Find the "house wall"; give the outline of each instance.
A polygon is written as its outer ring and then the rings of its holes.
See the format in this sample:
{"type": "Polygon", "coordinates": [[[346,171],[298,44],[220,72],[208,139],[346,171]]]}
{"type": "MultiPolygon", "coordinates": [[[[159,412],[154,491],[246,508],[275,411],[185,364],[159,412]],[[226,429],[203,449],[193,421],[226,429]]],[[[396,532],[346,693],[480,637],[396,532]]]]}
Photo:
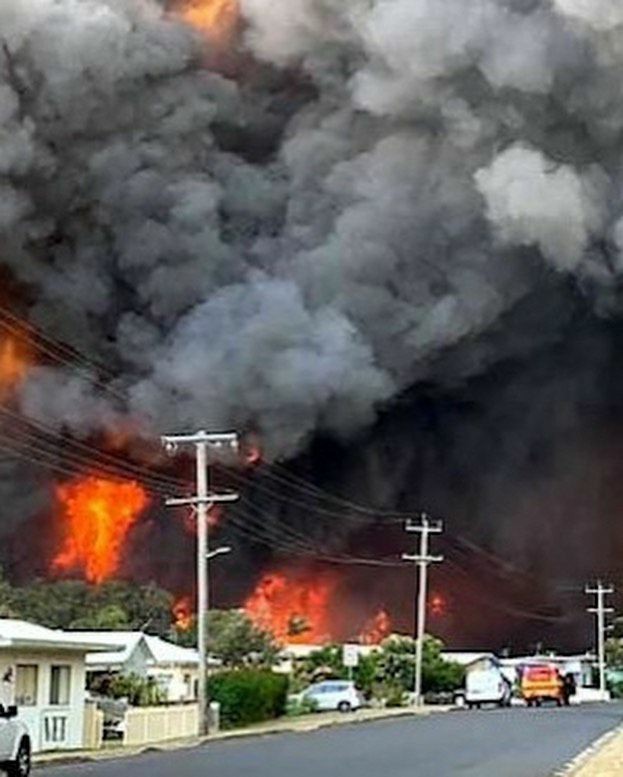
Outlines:
{"type": "Polygon", "coordinates": [[[196,688],[198,680],[198,668],[195,666],[186,667],[182,665],[173,665],[167,666],[159,665],[148,668],[148,676],[154,679],[164,691],[166,694],[166,700],[170,702],[189,701],[197,700],[196,688]]]}
{"type": "Polygon", "coordinates": [[[0,678],[7,676],[7,670],[11,669],[13,674],[13,682],[2,682],[2,690],[3,704],[15,704],[15,668],[17,664],[29,664],[38,666],[37,696],[34,706],[19,706],[19,717],[27,726],[30,732],[34,751],[78,748],[82,747],[84,731],[85,677],[85,656],[74,652],[54,651],[19,651],[15,649],[5,650],[0,649],[0,678]],[[51,677],[51,669],[53,665],[68,665],[71,671],[70,690],[70,700],[68,705],[50,705],[51,677]]]}

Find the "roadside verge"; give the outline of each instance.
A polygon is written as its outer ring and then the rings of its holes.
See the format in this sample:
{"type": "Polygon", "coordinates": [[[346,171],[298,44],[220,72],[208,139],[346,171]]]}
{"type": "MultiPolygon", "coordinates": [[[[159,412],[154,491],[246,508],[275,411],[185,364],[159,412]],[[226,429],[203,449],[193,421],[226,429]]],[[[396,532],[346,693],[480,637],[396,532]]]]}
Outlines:
{"type": "Polygon", "coordinates": [[[623,773],[623,725],[608,733],[594,743],[561,773],[565,777],[621,777],[623,773]]]}

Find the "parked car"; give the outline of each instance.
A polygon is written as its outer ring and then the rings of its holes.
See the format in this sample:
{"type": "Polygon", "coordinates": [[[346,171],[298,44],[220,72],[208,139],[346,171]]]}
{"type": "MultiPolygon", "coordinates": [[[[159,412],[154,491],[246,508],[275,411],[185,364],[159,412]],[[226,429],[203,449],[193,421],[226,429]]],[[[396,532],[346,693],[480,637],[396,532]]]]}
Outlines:
{"type": "Polygon", "coordinates": [[[512,691],[511,685],[500,669],[492,667],[487,669],[479,669],[468,672],[466,677],[465,702],[469,708],[475,707],[479,708],[484,704],[495,704],[503,707],[511,705],[512,691]]]}
{"type": "Polygon", "coordinates": [[[30,735],[26,726],[22,721],[17,720],[18,710],[15,706],[4,707],[0,703],[0,765],[9,777],[28,777],[31,771],[31,755],[32,751],[30,735]]]}
{"type": "Polygon", "coordinates": [[[362,696],[356,689],[354,682],[337,680],[319,682],[307,688],[302,694],[302,698],[313,701],[318,711],[322,711],[337,710],[341,712],[346,712],[358,709],[363,706],[364,701],[362,696]]]}
{"type": "Polygon", "coordinates": [[[524,667],[521,677],[521,693],[528,706],[540,706],[546,700],[554,701],[558,706],[562,706],[565,696],[563,679],[557,667],[552,665],[543,664],[541,665],[532,665],[524,667]]]}

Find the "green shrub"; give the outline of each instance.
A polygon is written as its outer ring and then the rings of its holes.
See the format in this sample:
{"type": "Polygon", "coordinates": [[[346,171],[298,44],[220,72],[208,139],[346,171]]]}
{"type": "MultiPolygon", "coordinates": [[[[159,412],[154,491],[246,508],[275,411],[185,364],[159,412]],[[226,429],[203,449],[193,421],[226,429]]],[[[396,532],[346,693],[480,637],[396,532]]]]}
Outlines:
{"type": "Polygon", "coordinates": [[[402,707],[406,706],[407,702],[406,694],[401,687],[394,685],[389,685],[384,690],[385,706],[389,708],[402,707]]]}
{"type": "Polygon", "coordinates": [[[246,669],[222,672],[211,676],[208,683],[208,694],[211,701],[219,702],[221,710],[221,722],[224,727],[236,727],[272,719],[282,716],[286,710],[288,687],[287,677],[265,670],[246,669]]]}
{"type": "Polygon", "coordinates": [[[143,678],[134,674],[126,675],[112,674],[97,678],[89,683],[89,690],[93,691],[109,698],[116,699],[126,698],[131,706],[140,707],[160,705],[165,703],[166,695],[153,678],[143,678]]]}
{"type": "Polygon", "coordinates": [[[303,715],[311,714],[316,712],[318,706],[316,700],[309,698],[303,697],[288,700],[286,713],[288,717],[297,717],[303,715]]]}

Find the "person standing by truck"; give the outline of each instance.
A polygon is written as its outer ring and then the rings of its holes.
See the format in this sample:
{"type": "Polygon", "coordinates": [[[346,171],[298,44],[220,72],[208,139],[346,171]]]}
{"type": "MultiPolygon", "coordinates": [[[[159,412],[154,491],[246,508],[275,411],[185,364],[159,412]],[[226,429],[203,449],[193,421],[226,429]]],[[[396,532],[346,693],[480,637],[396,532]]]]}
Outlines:
{"type": "Polygon", "coordinates": [[[563,699],[565,706],[569,706],[571,697],[575,695],[576,691],[576,682],[573,673],[567,671],[563,678],[563,686],[562,690],[563,694],[563,699]]]}

